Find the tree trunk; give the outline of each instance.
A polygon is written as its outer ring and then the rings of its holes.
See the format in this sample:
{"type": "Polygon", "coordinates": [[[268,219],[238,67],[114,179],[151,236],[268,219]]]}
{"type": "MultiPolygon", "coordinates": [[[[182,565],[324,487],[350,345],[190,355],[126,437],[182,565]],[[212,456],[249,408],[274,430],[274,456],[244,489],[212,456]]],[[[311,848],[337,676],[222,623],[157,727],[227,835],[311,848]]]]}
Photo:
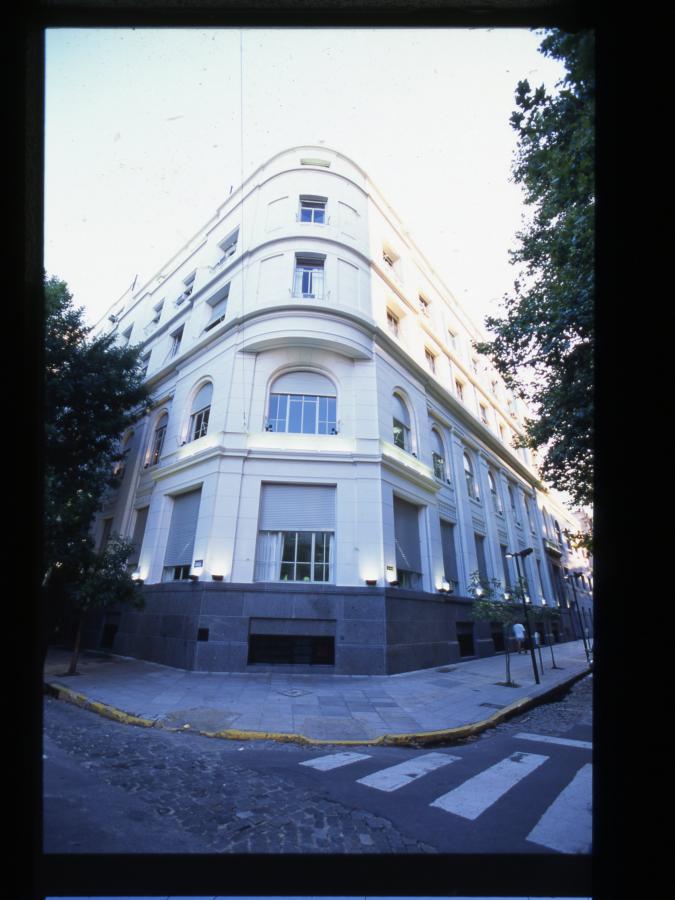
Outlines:
{"type": "Polygon", "coordinates": [[[503,626],[504,641],[505,655],[506,679],[506,684],[508,685],[512,684],[510,665],[509,638],[506,626],[503,626]]]}
{"type": "Polygon", "coordinates": [[[67,672],[68,675],[73,675],[77,674],[77,664],[79,656],[82,630],[84,616],[80,614],[78,619],[78,623],[73,652],[70,662],[69,668],[67,672]]]}

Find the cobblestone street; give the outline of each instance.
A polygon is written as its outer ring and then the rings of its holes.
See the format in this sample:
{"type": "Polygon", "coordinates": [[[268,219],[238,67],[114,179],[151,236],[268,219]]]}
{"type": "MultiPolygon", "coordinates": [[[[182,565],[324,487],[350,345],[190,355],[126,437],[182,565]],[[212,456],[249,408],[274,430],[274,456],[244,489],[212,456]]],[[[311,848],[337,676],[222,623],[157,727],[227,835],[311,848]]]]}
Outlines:
{"type": "MultiPolygon", "coordinates": [[[[181,846],[184,852],[286,853],[434,852],[434,848],[401,834],[388,820],[323,798],[316,792],[294,787],[287,778],[247,766],[246,755],[267,745],[270,754],[297,753],[297,748],[283,744],[271,746],[272,742],[254,742],[244,745],[192,735],[124,726],[55,700],[45,700],[45,733],[73,764],[95,775],[98,781],[141,803],[146,812],[137,824],[139,833],[129,841],[127,852],[166,852],[174,847],[167,845],[168,832],[186,836],[181,846]]],[[[61,829],[46,834],[45,852],[106,852],[106,847],[89,846],[85,827],[77,842],[69,841],[61,829]]],[[[134,828],[133,817],[120,816],[119,829],[134,828]]],[[[58,796],[49,797],[50,783],[46,778],[47,805],[58,802],[58,796]]],[[[112,814],[107,827],[114,833],[117,828],[112,814]]]]}
{"type": "MultiPolygon", "coordinates": [[[[367,810],[351,794],[332,796],[322,781],[307,781],[309,771],[297,761],[322,756],[345,748],[311,748],[270,741],[238,741],[214,739],[187,732],[175,732],[124,725],[58,700],[46,698],[44,709],[45,747],[45,853],[131,852],[148,853],[438,853],[432,842],[415,838],[416,814],[399,816],[396,822],[367,810]]],[[[524,730],[559,736],[575,725],[592,723],[592,675],[576,683],[563,699],[536,707],[468,741],[483,744],[524,730]]],[[[380,762],[390,764],[413,759],[418,750],[394,748],[367,748],[380,762]]]]}

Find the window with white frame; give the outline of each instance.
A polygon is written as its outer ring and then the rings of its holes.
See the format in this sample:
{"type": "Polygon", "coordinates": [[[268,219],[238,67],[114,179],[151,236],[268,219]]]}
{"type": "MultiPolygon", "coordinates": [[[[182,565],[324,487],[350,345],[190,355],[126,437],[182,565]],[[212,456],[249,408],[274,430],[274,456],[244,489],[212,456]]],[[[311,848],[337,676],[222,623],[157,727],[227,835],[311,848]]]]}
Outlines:
{"type": "Polygon", "coordinates": [[[393,336],[398,337],[399,335],[399,318],[389,309],[387,309],[387,326],[389,331],[393,336]]]}
{"type": "Polygon", "coordinates": [[[479,494],[475,477],[474,466],[469,454],[466,450],[463,454],[463,463],[468,495],[471,499],[479,500],[479,494]]]}
{"type": "Polygon", "coordinates": [[[464,402],[464,386],[462,382],[456,379],[455,382],[455,389],[458,399],[462,402],[464,402]]]}
{"type": "Polygon", "coordinates": [[[145,378],[147,374],[149,366],[151,354],[151,350],[141,356],[140,361],[140,369],[142,377],[145,378]]]}
{"type": "Polygon", "coordinates": [[[420,293],[418,296],[418,301],[420,312],[424,315],[428,317],[430,314],[430,307],[431,305],[429,300],[420,293]]]}
{"type": "Polygon", "coordinates": [[[326,210],[327,198],[308,195],[301,195],[300,200],[299,221],[305,223],[326,224],[326,210]]]}
{"type": "Polygon", "coordinates": [[[399,257],[390,246],[385,244],[382,251],[382,257],[385,264],[391,271],[396,271],[396,265],[399,259],[399,257]]]}
{"type": "Polygon", "coordinates": [[[187,580],[190,574],[201,499],[201,486],[200,488],[172,497],[172,514],[164,559],[162,581],[168,581],[187,580]]]}
{"type": "Polygon", "coordinates": [[[334,581],[335,486],[318,485],[277,484],[262,484],[261,491],[258,538],[256,552],[255,581],[279,581],[325,583],[334,581]]]}
{"type": "Polygon", "coordinates": [[[159,418],[153,434],[151,452],[148,465],[153,466],[158,464],[162,453],[166,433],[168,422],[168,413],[164,412],[159,418]]]}
{"type": "Polygon", "coordinates": [[[210,309],[209,318],[204,328],[204,332],[208,332],[222,322],[226,318],[230,286],[229,283],[219,290],[207,301],[207,305],[210,309]]]}
{"type": "Polygon", "coordinates": [[[222,260],[229,258],[234,255],[236,251],[239,235],[239,226],[222,241],[218,245],[223,254],[222,260]]]}
{"type": "Polygon", "coordinates": [[[266,430],[276,432],[315,434],[337,434],[336,401],[336,387],[325,375],[309,371],[298,371],[283,374],[275,380],[270,390],[266,430]]]}
{"type": "Polygon", "coordinates": [[[439,433],[436,428],[431,428],[432,448],[432,458],[434,474],[436,478],[442,481],[446,480],[445,452],[443,442],[439,433]]]}
{"type": "Polygon", "coordinates": [[[170,335],[170,344],[168,356],[169,359],[175,357],[179,352],[184,330],[184,326],[181,325],[177,330],[170,335]]]}
{"type": "Polygon", "coordinates": [[[322,299],[324,294],[324,270],[325,256],[317,254],[296,254],[293,293],[295,297],[322,299]]]}
{"type": "Polygon", "coordinates": [[[457,350],[457,333],[451,329],[447,329],[448,344],[452,349],[457,350]]]}
{"type": "Polygon", "coordinates": [[[487,473],[489,488],[495,512],[499,515],[504,514],[496,480],[492,471],[489,469],[487,473]]]}
{"type": "Polygon", "coordinates": [[[193,441],[199,439],[207,434],[213,387],[212,382],[207,382],[200,389],[193,400],[190,421],[188,441],[193,441]]]}
{"type": "Polygon", "coordinates": [[[122,347],[127,346],[130,342],[131,336],[133,329],[133,323],[122,332],[120,336],[120,342],[122,347]]]}
{"type": "Polygon", "coordinates": [[[179,296],[176,301],[176,305],[180,305],[183,301],[190,297],[193,291],[194,287],[194,283],[196,272],[192,272],[188,277],[184,279],[185,288],[179,296]]]}
{"type": "Polygon", "coordinates": [[[392,398],[393,406],[393,443],[399,448],[408,452],[412,451],[411,438],[410,415],[407,407],[401,396],[395,393],[392,398]]]}
{"type": "Polygon", "coordinates": [[[483,404],[479,402],[479,413],[481,421],[486,425],[488,425],[488,416],[487,407],[483,404]]]}
{"type": "Polygon", "coordinates": [[[162,310],[164,305],[164,300],[162,300],[153,306],[153,316],[151,320],[151,324],[155,324],[159,322],[161,317],[162,310]]]}
{"type": "Polygon", "coordinates": [[[436,355],[431,351],[427,348],[425,348],[425,357],[428,369],[434,374],[436,373],[436,355]]]}
{"type": "Polygon", "coordinates": [[[532,509],[532,499],[526,495],[524,499],[527,518],[530,531],[533,533],[535,532],[535,528],[532,509]]]}

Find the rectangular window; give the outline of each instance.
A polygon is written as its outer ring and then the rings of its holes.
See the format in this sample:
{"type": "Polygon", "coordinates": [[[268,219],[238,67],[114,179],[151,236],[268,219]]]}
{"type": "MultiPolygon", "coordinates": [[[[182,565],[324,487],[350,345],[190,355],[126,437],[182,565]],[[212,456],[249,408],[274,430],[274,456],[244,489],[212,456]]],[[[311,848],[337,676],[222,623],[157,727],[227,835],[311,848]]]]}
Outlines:
{"type": "Polygon", "coordinates": [[[154,443],[152,453],[150,460],[150,465],[157,465],[161,455],[167,427],[165,424],[156,429],[154,439],[154,443]]]}
{"type": "Polygon", "coordinates": [[[149,508],[147,506],[137,510],[132,539],[133,550],[127,559],[127,568],[131,571],[135,570],[138,564],[148,516],[149,508]]]}
{"type": "Polygon", "coordinates": [[[159,322],[161,317],[162,310],[164,305],[164,300],[161,300],[160,302],[153,306],[153,317],[151,320],[151,324],[155,324],[159,322]]]}
{"type": "Polygon", "coordinates": [[[210,407],[205,407],[205,408],[194,413],[191,418],[190,435],[190,440],[192,441],[207,435],[210,407]]]}
{"type": "Polygon", "coordinates": [[[171,342],[169,350],[168,358],[172,358],[176,356],[179,350],[181,343],[183,335],[184,330],[184,326],[181,326],[178,330],[171,334],[171,342]]]}
{"type": "Polygon", "coordinates": [[[456,350],[457,348],[457,334],[449,328],[448,330],[448,345],[456,350]]]}
{"type": "Polygon", "coordinates": [[[452,583],[455,588],[459,585],[458,577],[457,558],[455,539],[455,524],[441,520],[441,536],[444,566],[446,579],[452,583]]]}
{"type": "Polygon", "coordinates": [[[419,508],[398,497],[394,497],[394,522],[395,544],[397,574],[400,586],[412,589],[418,588],[421,583],[422,571],[419,529],[419,508]]]}
{"type": "Polygon", "coordinates": [[[330,572],[332,536],[331,532],[281,532],[282,543],[281,562],[279,581],[326,582],[330,580],[330,572]]]}
{"type": "Polygon", "coordinates": [[[483,404],[479,404],[480,416],[482,422],[487,425],[488,424],[487,409],[483,404]]]}
{"type": "Polygon", "coordinates": [[[167,581],[176,580],[183,580],[189,576],[192,563],[192,558],[201,498],[201,488],[174,497],[172,513],[164,560],[164,569],[163,580],[167,581]]]}
{"type": "Polygon", "coordinates": [[[113,519],[112,517],[103,519],[102,532],[99,547],[99,552],[102,552],[104,550],[109,539],[112,527],[113,519]]]}
{"type": "Polygon", "coordinates": [[[458,399],[462,402],[464,402],[464,388],[463,383],[458,380],[455,380],[455,388],[458,399]]]}
{"type": "Polygon", "coordinates": [[[389,310],[387,310],[387,323],[388,329],[393,336],[398,337],[399,333],[399,320],[397,316],[389,310]]]}
{"type": "Polygon", "coordinates": [[[478,569],[480,580],[486,583],[488,582],[488,576],[485,552],[485,537],[476,533],[474,533],[478,569]]]}
{"type": "Polygon", "coordinates": [[[337,434],[336,407],[336,398],[315,395],[271,394],[267,424],[267,430],[277,432],[317,434],[337,434]]]}
{"type": "Polygon", "coordinates": [[[435,452],[432,452],[432,456],[434,473],[435,477],[443,481],[445,480],[445,462],[444,457],[439,454],[435,452]]]}
{"type": "Polygon", "coordinates": [[[300,197],[300,203],[299,222],[309,222],[317,224],[326,224],[325,211],[327,202],[326,198],[308,197],[300,197]]]}
{"type": "Polygon", "coordinates": [[[425,348],[425,355],[427,366],[432,373],[436,374],[436,357],[429,349],[425,348]]]}
{"type": "Polygon", "coordinates": [[[212,329],[222,322],[226,317],[230,286],[230,282],[222,288],[211,298],[206,302],[210,309],[210,316],[204,330],[206,332],[212,329]]]}
{"type": "Polygon", "coordinates": [[[426,316],[430,316],[430,302],[424,296],[420,295],[418,297],[419,307],[420,311],[426,316]]]}
{"type": "Polygon", "coordinates": [[[184,280],[185,289],[183,291],[179,296],[176,301],[176,305],[179,305],[192,294],[194,287],[194,283],[196,272],[194,272],[184,280]]]}
{"type": "Polygon", "coordinates": [[[293,294],[298,297],[319,299],[323,298],[324,284],[324,258],[309,256],[297,256],[294,279],[293,294]]]}
{"type": "Polygon", "coordinates": [[[503,545],[500,545],[500,551],[501,555],[504,578],[504,583],[505,587],[509,592],[512,589],[511,584],[511,577],[508,562],[506,555],[507,551],[507,547],[503,545]]]}
{"type": "Polygon", "coordinates": [[[151,353],[149,352],[142,356],[140,360],[142,378],[146,376],[148,371],[151,353]]]}
{"type": "Polygon", "coordinates": [[[220,243],[219,246],[223,254],[223,260],[235,254],[237,246],[239,234],[239,228],[237,228],[220,243]]]}

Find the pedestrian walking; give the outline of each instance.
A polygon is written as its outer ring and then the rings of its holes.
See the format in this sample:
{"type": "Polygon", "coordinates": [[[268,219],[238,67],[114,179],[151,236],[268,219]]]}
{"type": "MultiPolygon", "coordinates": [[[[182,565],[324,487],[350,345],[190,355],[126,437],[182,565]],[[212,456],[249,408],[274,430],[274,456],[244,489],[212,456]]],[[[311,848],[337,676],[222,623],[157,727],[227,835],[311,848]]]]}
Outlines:
{"type": "Polygon", "coordinates": [[[519,654],[526,652],[523,648],[523,642],[525,635],[525,629],[522,624],[517,622],[513,626],[514,637],[515,637],[517,644],[517,649],[519,654]]]}

